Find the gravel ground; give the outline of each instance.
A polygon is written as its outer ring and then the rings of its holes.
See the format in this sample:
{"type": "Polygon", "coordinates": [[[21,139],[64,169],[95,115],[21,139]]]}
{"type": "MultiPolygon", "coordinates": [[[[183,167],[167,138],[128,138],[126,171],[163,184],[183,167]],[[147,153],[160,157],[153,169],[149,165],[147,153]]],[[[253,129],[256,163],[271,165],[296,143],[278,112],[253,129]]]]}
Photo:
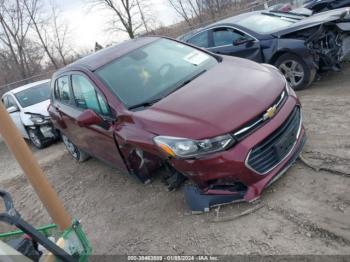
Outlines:
{"type": "MultiPolygon", "coordinates": [[[[203,215],[190,215],[181,190],[169,194],[159,180],[147,186],[142,185],[132,178],[109,167],[94,158],[82,164],[75,163],[64,149],[63,145],[59,143],[41,151],[34,150],[47,175],[71,214],[80,219],[93,245],[95,254],[158,254],[162,255],[177,254],[343,254],[350,255],[350,178],[323,171],[316,172],[298,161],[285,175],[264,193],[261,200],[265,207],[247,216],[225,222],[213,223],[216,217],[228,218],[250,207],[248,204],[230,205],[203,215]]],[[[304,108],[304,120],[308,136],[308,140],[303,154],[311,163],[350,172],[350,65],[340,73],[332,73],[325,75],[309,89],[298,93],[304,108]]],[[[0,186],[13,194],[16,207],[25,219],[37,226],[51,222],[46,212],[3,143],[0,140],[0,186]]],[[[0,225],[0,232],[8,230],[6,226],[0,225]]]]}

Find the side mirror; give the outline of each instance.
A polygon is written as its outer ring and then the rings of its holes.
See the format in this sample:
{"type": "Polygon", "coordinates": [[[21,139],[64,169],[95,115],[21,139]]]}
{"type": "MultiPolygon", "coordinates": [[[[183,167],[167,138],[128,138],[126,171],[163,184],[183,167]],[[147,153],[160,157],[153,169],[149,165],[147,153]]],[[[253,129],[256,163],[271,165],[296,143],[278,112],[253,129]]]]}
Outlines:
{"type": "Polygon", "coordinates": [[[10,106],[12,107],[7,108],[7,112],[10,113],[14,113],[19,111],[19,108],[15,106],[10,106]]]}
{"type": "Polygon", "coordinates": [[[248,43],[251,43],[255,41],[253,38],[242,38],[238,39],[234,41],[233,40],[233,45],[236,46],[248,43]]]}
{"type": "Polygon", "coordinates": [[[104,121],[101,117],[92,110],[90,109],[83,111],[79,116],[77,120],[77,122],[80,127],[84,127],[94,125],[99,125],[103,123],[104,121]]]}

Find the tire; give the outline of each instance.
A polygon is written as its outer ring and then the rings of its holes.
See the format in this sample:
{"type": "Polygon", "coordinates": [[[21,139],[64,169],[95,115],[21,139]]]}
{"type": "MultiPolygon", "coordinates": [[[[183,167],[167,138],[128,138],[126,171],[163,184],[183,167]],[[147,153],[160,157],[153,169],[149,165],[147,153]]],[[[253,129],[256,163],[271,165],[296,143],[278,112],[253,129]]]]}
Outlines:
{"type": "Polygon", "coordinates": [[[316,70],[309,68],[305,61],[296,55],[288,53],[282,55],[276,60],[275,65],[282,73],[286,78],[291,87],[295,90],[301,90],[307,88],[313,81],[316,75],[316,70]]]}
{"type": "Polygon", "coordinates": [[[65,144],[66,148],[72,157],[78,162],[83,162],[90,158],[90,156],[86,153],[81,150],[64,135],[63,134],[61,135],[63,143],[65,144]]]}
{"type": "Polygon", "coordinates": [[[42,137],[37,130],[28,128],[27,130],[30,142],[37,148],[40,149],[42,149],[48,146],[48,144],[42,137]]]}

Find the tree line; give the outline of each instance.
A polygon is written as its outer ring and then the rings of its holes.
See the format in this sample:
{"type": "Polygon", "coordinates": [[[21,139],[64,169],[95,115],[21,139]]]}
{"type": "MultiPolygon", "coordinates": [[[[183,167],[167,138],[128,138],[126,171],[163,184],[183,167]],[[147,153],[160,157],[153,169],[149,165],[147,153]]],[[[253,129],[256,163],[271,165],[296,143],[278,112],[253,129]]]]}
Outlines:
{"type": "Polygon", "coordinates": [[[0,0],[0,85],[14,81],[27,78],[40,73],[44,70],[53,69],[57,69],[65,65],[69,62],[72,48],[68,45],[67,40],[69,33],[69,26],[60,19],[60,10],[52,0],[48,6],[44,6],[42,0],[0,0]]]}
{"type": "MultiPolygon", "coordinates": [[[[55,70],[67,64],[84,55],[74,49],[70,40],[71,36],[69,24],[63,20],[57,0],[49,0],[49,2],[42,0],[0,0],[0,86],[46,72],[55,70]]],[[[170,34],[166,31],[177,27],[179,34],[206,22],[218,19],[244,7],[260,0],[164,0],[175,12],[183,22],[167,27],[161,26],[152,10],[152,0],[82,0],[95,12],[101,12],[108,20],[103,30],[118,32],[123,32],[131,39],[143,34],[170,34]]]]}

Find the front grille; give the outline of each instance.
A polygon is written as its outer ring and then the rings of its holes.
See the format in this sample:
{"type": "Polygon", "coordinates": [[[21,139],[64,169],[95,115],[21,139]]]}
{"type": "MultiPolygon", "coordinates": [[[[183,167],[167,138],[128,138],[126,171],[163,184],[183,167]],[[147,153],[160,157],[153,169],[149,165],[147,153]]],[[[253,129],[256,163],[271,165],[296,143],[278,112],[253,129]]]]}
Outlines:
{"type": "MultiPolygon", "coordinates": [[[[247,123],[232,135],[238,140],[241,140],[248,136],[248,135],[252,133],[263,125],[267,120],[263,118],[266,111],[265,111],[249,122],[247,123]]],[[[283,90],[281,94],[277,97],[271,106],[271,108],[275,106],[277,110],[279,110],[287,99],[288,95],[287,91],[283,90]]]]}
{"type": "Polygon", "coordinates": [[[299,107],[295,107],[295,108],[288,118],[280,127],[264,140],[253,148],[250,153],[247,160],[247,164],[250,168],[259,173],[262,174],[266,173],[274,167],[286,157],[292,149],[296,141],[299,130],[301,118],[301,113],[299,107]]]}

